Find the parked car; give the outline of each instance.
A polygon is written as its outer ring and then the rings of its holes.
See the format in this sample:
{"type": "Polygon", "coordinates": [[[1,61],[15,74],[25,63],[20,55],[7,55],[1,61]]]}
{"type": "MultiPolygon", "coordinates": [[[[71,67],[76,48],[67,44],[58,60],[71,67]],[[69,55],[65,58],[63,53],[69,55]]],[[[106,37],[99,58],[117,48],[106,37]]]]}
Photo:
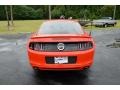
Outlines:
{"type": "Polygon", "coordinates": [[[81,26],[86,26],[89,22],[90,24],[90,20],[86,20],[82,19],[78,21],[81,26]]]}
{"type": "Polygon", "coordinates": [[[60,19],[62,20],[52,20],[46,21],[42,24],[40,28],[36,33],[32,34],[29,40],[27,45],[27,49],[29,60],[31,65],[35,71],[38,70],[81,70],[89,68],[92,65],[94,56],[95,46],[92,36],[85,32],[77,21],[70,20],[66,20],[60,19]]]}
{"type": "Polygon", "coordinates": [[[93,20],[92,24],[97,27],[103,26],[102,27],[115,26],[117,23],[117,21],[112,19],[112,17],[102,17],[102,18],[97,20],[93,20]]]}

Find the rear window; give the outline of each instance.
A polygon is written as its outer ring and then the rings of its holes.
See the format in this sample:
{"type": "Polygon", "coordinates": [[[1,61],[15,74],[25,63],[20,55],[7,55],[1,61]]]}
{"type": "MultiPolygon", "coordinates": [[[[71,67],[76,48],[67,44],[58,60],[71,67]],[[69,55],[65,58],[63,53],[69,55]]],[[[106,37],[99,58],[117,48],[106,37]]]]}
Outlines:
{"type": "Polygon", "coordinates": [[[79,23],[72,21],[47,21],[49,22],[44,22],[41,26],[38,32],[40,34],[83,34],[83,31],[79,23]]]}

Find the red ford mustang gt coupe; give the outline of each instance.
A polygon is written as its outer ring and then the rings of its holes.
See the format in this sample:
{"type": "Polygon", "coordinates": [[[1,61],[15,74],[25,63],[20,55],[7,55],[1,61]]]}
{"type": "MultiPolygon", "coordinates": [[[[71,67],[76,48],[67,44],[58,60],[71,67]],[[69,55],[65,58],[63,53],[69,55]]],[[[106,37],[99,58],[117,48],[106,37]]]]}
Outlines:
{"type": "Polygon", "coordinates": [[[41,70],[82,70],[88,68],[92,65],[94,56],[95,46],[93,39],[89,34],[84,31],[78,22],[71,20],[48,20],[43,23],[37,33],[32,34],[28,42],[27,47],[28,55],[30,63],[34,70],[38,69],[41,70]]]}

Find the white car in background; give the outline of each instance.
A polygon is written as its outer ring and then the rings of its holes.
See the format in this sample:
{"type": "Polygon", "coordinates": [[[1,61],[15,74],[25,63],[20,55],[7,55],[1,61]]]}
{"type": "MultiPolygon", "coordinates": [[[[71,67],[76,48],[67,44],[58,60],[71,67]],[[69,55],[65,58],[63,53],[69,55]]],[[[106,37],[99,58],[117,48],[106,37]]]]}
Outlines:
{"type": "Polygon", "coordinates": [[[117,23],[117,21],[112,19],[112,17],[102,17],[101,19],[95,20],[92,21],[92,24],[97,27],[101,27],[102,25],[102,27],[115,26],[117,23]]]}

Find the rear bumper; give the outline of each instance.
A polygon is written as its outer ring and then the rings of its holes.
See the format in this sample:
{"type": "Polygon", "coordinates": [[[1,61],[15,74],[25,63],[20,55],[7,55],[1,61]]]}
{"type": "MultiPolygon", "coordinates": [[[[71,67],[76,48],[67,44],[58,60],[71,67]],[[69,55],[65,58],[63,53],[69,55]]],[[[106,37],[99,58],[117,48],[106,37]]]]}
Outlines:
{"type": "Polygon", "coordinates": [[[32,67],[39,68],[41,70],[82,70],[88,68],[92,65],[92,61],[91,61],[87,63],[82,65],[78,64],[73,64],[75,65],[69,64],[70,65],[64,64],[58,64],[54,65],[56,64],[43,65],[39,65],[34,63],[35,64],[31,63],[32,67]]]}
{"type": "Polygon", "coordinates": [[[81,70],[87,67],[90,67],[91,66],[93,62],[94,52],[94,48],[92,48],[92,49],[84,51],[67,52],[39,52],[28,49],[28,55],[30,63],[32,66],[32,67],[36,67],[42,70],[81,70]],[[45,57],[47,56],[55,57],[60,56],[60,57],[69,56],[76,56],[77,58],[76,63],[74,64],[46,64],[46,62],[45,57]]]}

